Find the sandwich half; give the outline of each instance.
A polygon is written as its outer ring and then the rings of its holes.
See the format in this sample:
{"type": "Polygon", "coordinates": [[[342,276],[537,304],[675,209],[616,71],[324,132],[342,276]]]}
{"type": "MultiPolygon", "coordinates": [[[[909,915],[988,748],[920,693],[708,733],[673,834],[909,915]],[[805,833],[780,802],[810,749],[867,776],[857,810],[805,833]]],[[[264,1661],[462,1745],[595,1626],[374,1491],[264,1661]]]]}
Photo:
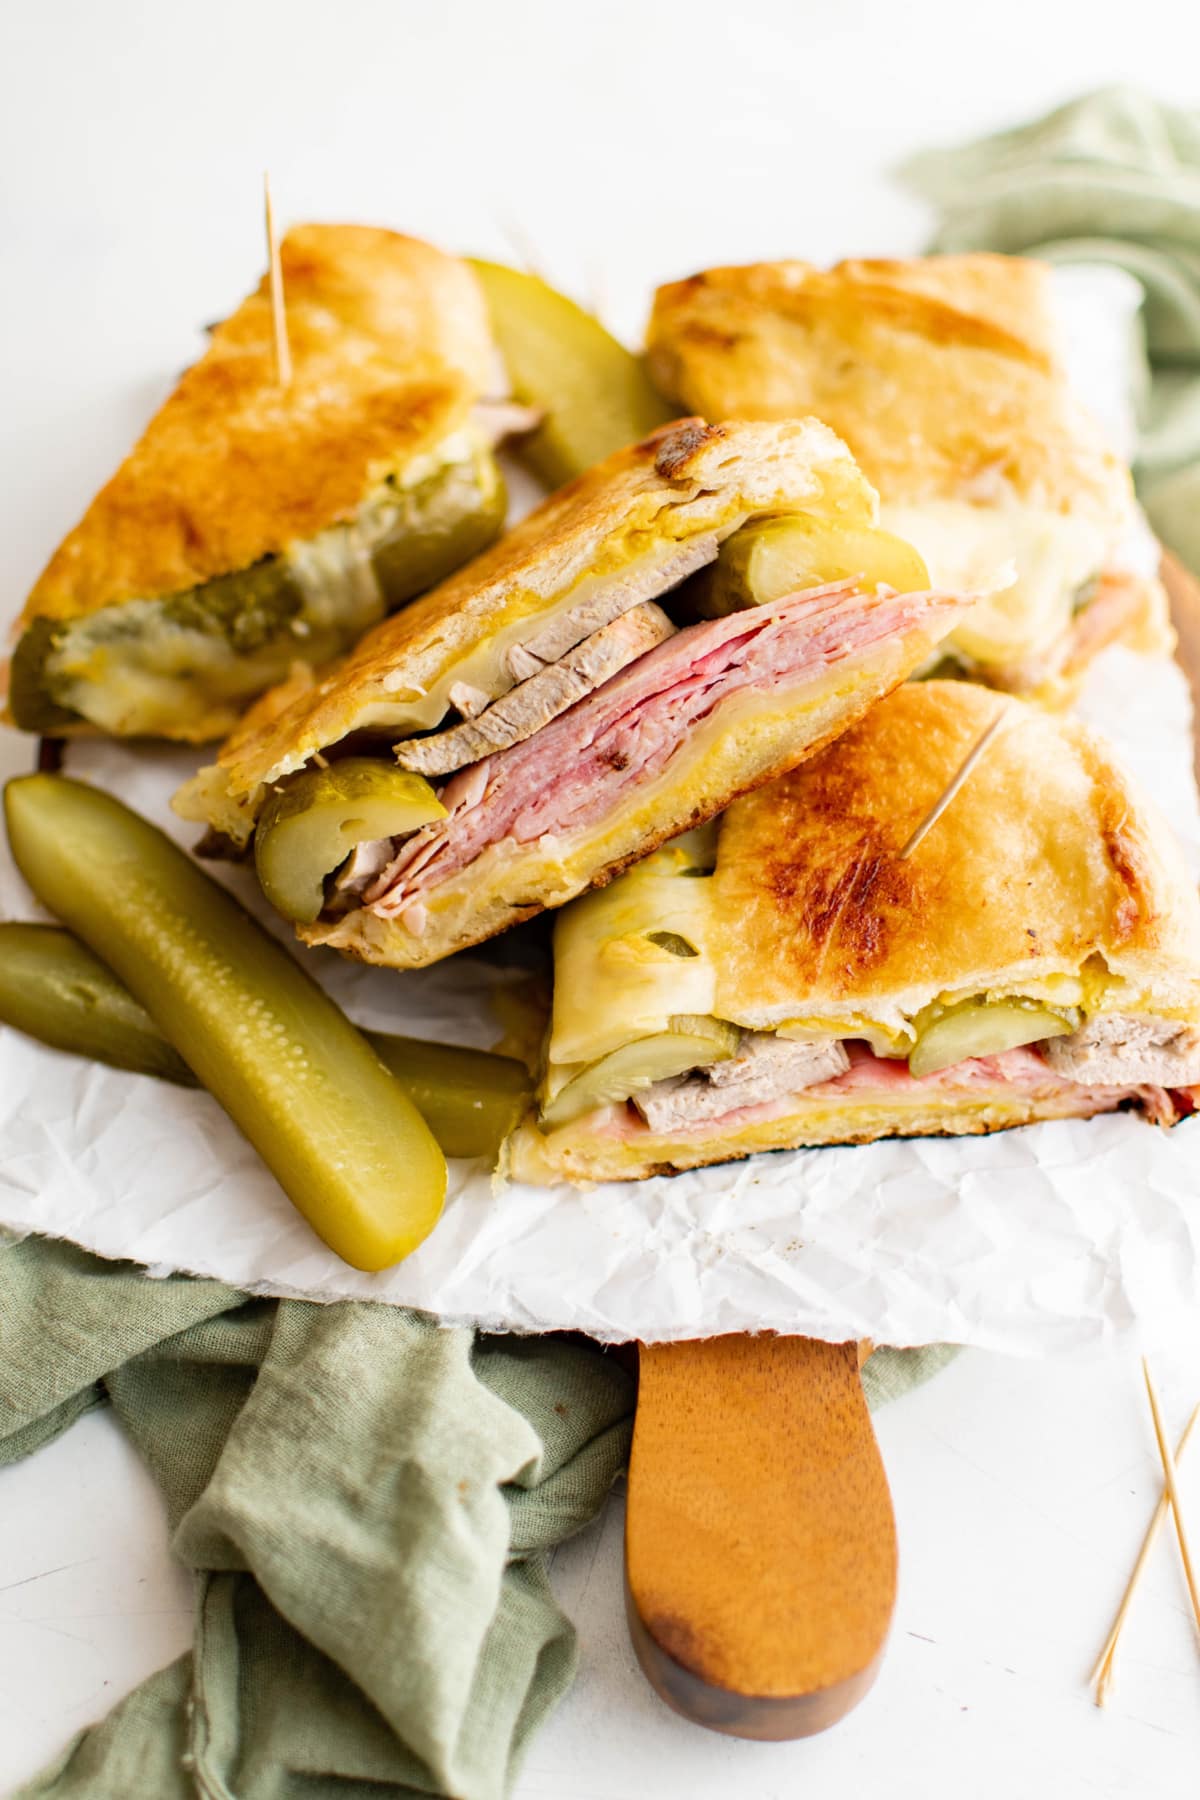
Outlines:
{"type": "Polygon", "coordinates": [[[1051,704],[1069,701],[1093,657],[1113,641],[1149,652],[1171,648],[1164,590],[1144,564],[1129,473],[1070,390],[1059,352],[1048,268],[1026,259],[981,254],[896,261],[846,261],[826,271],[795,261],[713,269],[658,290],[648,332],[648,366],[666,396],[710,418],[778,418],[806,412],[822,418],[844,439],[881,496],[881,523],[917,546],[936,584],[984,596],[944,648],[947,669],[1051,704]]]}
{"type": "Polygon", "coordinates": [[[372,632],[342,666],[321,678],[302,675],[262,701],[208,766],[176,798],[176,809],[243,847],[251,839],[263,890],[306,940],[396,968],[425,965],[572,898],[815,752],[924,661],[966,610],[963,601],[929,592],[925,568],[910,547],[875,529],[876,498],[841,442],[816,420],[708,426],[695,419],[663,428],[562,488],[475,563],[372,632]],[[765,517],[800,521],[821,550],[805,588],[753,609],[689,625],[691,583],[736,533],[765,517]],[[873,578],[844,578],[845,540],[873,578]]]}
{"type": "Polygon", "coordinates": [[[967,683],[932,681],[900,687],[818,758],[732,805],[716,827],[666,847],[602,892],[583,897],[556,920],[553,1016],[540,1107],[509,1142],[511,1174],[531,1182],[637,1179],[778,1149],[906,1136],[977,1134],[1044,1120],[1132,1109],[1165,1126],[1192,1112],[1200,1095],[1200,901],[1167,825],[1117,767],[1106,744],[1077,722],[967,683]],[[954,802],[905,859],[899,855],[999,708],[1009,714],[954,802]]]}
{"type": "Polygon", "coordinates": [[[504,521],[505,493],[490,452],[497,412],[477,405],[496,385],[495,356],[482,289],[469,266],[418,240],[367,227],[307,225],[286,234],[280,253],[293,377],[285,388],[277,382],[268,281],[213,330],[207,352],[186,371],[133,450],[56,552],[25,604],[10,668],[8,717],[23,730],[59,733],[90,731],[204,741],[225,735],[252,699],[285,676],[297,657],[319,662],[343,653],[387,611],[431,586],[491,541],[504,521]]]}

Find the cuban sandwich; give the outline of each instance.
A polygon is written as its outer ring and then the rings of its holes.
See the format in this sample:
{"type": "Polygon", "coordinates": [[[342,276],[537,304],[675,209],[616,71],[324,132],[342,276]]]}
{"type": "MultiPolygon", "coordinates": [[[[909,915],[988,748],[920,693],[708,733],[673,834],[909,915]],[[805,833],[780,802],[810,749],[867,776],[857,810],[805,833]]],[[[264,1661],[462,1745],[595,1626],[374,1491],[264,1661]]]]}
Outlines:
{"type": "Polygon", "coordinates": [[[939,586],[982,597],[944,647],[939,672],[962,674],[1055,705],[1071,699],[1092,659],[1111,642],[1154,653],[1172,647],[1166,600],[1136,520],[1130,474],[1071,390],[1063,364],[1049,268],[1028,259],[980,254],[904,260],[852,260],[826,270],[798,261],[715,268],[659,288],[648,327],[649,370],[667,397],[710,418],[778,418],[811,412],[842,436],[882,498],[881,523],[916,546],[939,586]]]}
{"type": "Polygon", "coordinates": [[[933,680],[899,687],[831,747],[775,783],[736,801],[716,825],[665,847],[606,889],[580,898],[555,919],[553,1011],[539,1108],[509,1140],[509,1173],[530,1182],[638,1179],[782,1148],[869,1142],[883,1137],[973,1134],[1130,1108],[1165,1126],[1193,1113],[1200,1095],[1200,900],[1167,824],[1116,765],[1107,744],[1077,721],[961,681],[933,680]],[[906,856],[908,843],[999,708],[1001,727],[951,807],[906,856]]]}
{"type": "Polygon", "coordinates": [[[252,842],[262,888],[305,941],[396,968],[425,965],[569,900],[818,750],[924,661],[967,609],[958,598],[930,591],[925,566],[908,545],[877,529],[875,495],[841,442],[816,420],[710,426],[693,419],[665,427],[586,473],[551,497],[474,563],[372,631],[337,669],[300,676],[261,701],[208,765],[176,796],[176,809],[239,849],[252,842]],[[725,542],[764,517],[801,520],[828,554],[804,587],[754,609],[696,622],[688,594],[725,542]],[[844,537],[873,578],[845,577],[844,537]]]}
{"type": "Polygon", "coordinates": [[[413,238],[369,227],[304,225],[286,233],[280,251],[292,372],[286,386],[277,379],[268,278],[223,322],[38,579],[21,616],[9,679],[8,717],[27,731],[148,735],[199,742],[224,736],[251,700],[283,678],[297,659],[322,662],[344,652],[383,614],[431,586],[495,538],[503,523],[506,496],[490,448],[507,415],[493,404],[498,367],[483,292],[469,265],[413,238]]]}

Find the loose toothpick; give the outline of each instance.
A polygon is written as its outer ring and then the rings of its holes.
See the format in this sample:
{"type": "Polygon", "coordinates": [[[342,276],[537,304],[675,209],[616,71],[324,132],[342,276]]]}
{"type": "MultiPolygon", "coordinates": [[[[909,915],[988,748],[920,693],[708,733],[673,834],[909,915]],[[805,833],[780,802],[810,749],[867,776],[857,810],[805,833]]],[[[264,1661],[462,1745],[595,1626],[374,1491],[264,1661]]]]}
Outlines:
{"type": "MultiPolygon", "coordinates": [[[[1108,1636],[1089,1677],[1095,1689],[1095,1703],[1102,1708],[1106,1703],[1113,1680],[1115,1653],[1133,1598],[1151,1551],[1158,1537],[1171,1505],[1170,1495],[1165,1486],[1149,1523],[1108,1636]]],[[[1181,1461],[1200,1412],[1199,1402],[1191,1415],[1175,1449],[1176,1468],[1181,1461]]]]}
{"type": "Polygon", "coordinates": [[[1192,1560],[1176,1477],[1175,1461],[1164,1429],[1157,1395],[1146,1359],[1143,1357],[1142,1366],[1164,1473],[1164,1478],[1172,1509],[1179,1549],[1197,1628],[1200,1631],[1200,1592],[1192,1560]]]}
{"type": "Polygon", "coordinates": [[[275,226],[269,175],[264,171],[265,216],[269,264],[269,270],[276,380],[281,388],[288,389],[292,380],[292,365],[287,326],[283,280],[278,239],[275,226]]]}
{"type": "Polygon", "coordinates": [[[951,804],[1008,715],[1009,707],[1003,706],[975,743],[952,779],[936,803],[914,830],[898,854],[898,860],[907,860],[951,804]]]}

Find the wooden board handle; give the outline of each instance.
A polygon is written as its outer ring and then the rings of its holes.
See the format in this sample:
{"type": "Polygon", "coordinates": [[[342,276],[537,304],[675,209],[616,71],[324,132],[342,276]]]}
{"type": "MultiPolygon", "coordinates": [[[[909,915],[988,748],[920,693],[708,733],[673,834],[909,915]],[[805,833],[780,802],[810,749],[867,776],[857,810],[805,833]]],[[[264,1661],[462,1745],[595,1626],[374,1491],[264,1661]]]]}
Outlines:
{"type": "Polygon", "coordinates": [[[860,1381],[858,1347],[794,1337],[735,1335],[641,1348],[638,1402],[629,1475],[626,1535],[626,1590],[630,1631],[642,1668],[661,1698],[689,1719],[733,1736],[787,1740],[821,1731],[845,1714],[868,1689],[879,1666],[894,1606],[898,1549],[890,1495],[860,1381]]]}

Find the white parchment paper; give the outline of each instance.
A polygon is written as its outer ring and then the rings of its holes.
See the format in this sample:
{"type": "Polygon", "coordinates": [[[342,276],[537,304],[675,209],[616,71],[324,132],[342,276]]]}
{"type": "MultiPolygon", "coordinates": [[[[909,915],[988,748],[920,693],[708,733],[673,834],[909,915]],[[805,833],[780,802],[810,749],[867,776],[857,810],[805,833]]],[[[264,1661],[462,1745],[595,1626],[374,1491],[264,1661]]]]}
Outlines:
{"type": "MultiPolygon", "coordinates": [[[[207,1096],[89,1065],[0,1028],[0,1228],[67,1237],[106,1257],[132,1258],[158,1273],[187,1270],[264,1292],[409,1304],[458,1320],[517,1330],[580,1329],[600,1338],[658,1340],[766,1327],[839,1340],[858,1335],[899,1346],[945,1339],[1026,1354],[1079,1345],[1136,1325],[1147,1344],[1200,1328],[1200,1122],[1165,1133],[1130,1115],[1039,1125],[980,1139],[910,1141],[776,1154],[667,1179],[578,1190],[510,1186],[497,1194],[481,1166],[452,1164],[447,1211],[433,1236],[398,1269],[373,1277],[349,1269],[319,1243],[221,1110],[207,1096]]],[[[1186,686],[1176,666],[1111,652],[1095,672],[1083,705],[1167,813],[1200,871],[1200,814],[1192,773],[1191,716],[1186,686]]],[[[415,974],[372,970],[306,952],[315,972],[361,1024],[489,1047],[499,1036],[490,996],[515,974],[507,951],[499,948],[415,974]]],[[[100,744],[71,746],[69,770],[107,786],[187,843],[195,834],[170,815],[167,798],[197,758],[100,744]]],[[[1093,391],[1120,424],[1115,351],[1137,293],[1102,280],[1093,292],[1093,391]]],[[[5,850],[0,850],[0,917],[39,916],[5,850]]],[[[29,768],[31,743],[8,732],[0,738],[0,774],[29,768]]],[[[214,869],[271,924],[246,871],[214,869]]],[[[1088,296],[1072,270],[1074,316],[1088,296]]]]}

